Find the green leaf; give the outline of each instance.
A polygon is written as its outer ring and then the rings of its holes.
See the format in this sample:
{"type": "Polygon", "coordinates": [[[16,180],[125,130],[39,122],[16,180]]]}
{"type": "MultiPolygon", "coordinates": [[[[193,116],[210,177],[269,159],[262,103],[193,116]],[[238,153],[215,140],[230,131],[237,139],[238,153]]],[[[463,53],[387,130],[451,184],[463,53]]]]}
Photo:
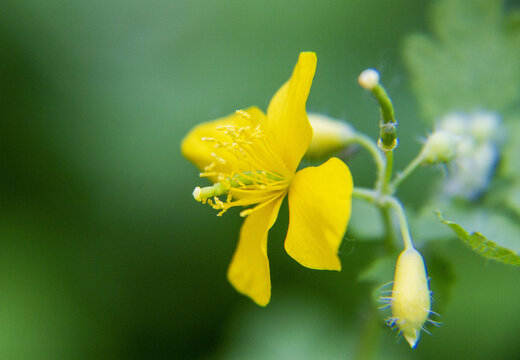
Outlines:
{"type": "Polygon", "coordinates": [[[415,34],[408,37],[405,42],[404,57],[412,76],[412,86],[417,96],[423,115],[431,122],[452,111],[473,111],[484,108],[499,111],[507,109],[520,97],[520,68],[518,61],[520,57],[520,28],[512,16],[504,16],[502,0],[443,0],[435,3],[431,10],[434,36],[430,36],[415,34]]]}
{"type": "Polygon", "coordinates": [[[450,227],[457,235],[464,242],[475,252],[486,258],[498,261],[507,264],[516,265],[520,265],[520,257],[517,252],[515,252],[505,247],[499,245],[495,242],[487,239],[485,236],[478,232],[474,232],[470,234],[462,227],[453,221],[445,220],[440,212],[436,212],[440,221],[450,227]]]}

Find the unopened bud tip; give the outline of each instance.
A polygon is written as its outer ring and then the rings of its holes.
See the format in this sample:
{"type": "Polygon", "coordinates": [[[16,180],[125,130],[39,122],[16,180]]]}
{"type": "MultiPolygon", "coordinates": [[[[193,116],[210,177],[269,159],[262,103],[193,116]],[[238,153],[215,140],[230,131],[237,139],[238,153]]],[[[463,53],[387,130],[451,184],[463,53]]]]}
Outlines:
{"type": "Polygon", "coordinates": [[[358,79],[359,85],[368,90],[370,90],[377,86],[379,84],[379,80],[380,76],[378,71],[374,69],[370,68],[365,70],[359,75],[358,79]]]}

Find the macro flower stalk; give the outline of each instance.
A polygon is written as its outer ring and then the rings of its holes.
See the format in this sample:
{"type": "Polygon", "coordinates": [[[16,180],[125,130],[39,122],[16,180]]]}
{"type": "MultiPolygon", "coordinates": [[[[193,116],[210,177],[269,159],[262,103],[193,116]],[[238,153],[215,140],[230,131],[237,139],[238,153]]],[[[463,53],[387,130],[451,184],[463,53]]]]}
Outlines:
{"type": "Polygon", "coordinates": [[[380,107],[381,116],[380,123],[380,137],[377,145],[384,155],[384,165],[379,172],[378,180],[374,190],[354,188],[354,195],[376,204],[381,210],[387,233],[387,250],[391,252],[395,251],[393,235],[394,220],[391,211],[398,218],[404,247],[397,260],[391,296],[381,297],[381,301],[387,304],[384,308],[391,306],[391,315],[387,320],[387,324],[396,329],[402,334],[412,348],[416,347],[425,324],[431,312],[431,298],[425,264],[422,255],[414,248],[409,229],[407,218],[402,204],[394,195],[402,181],[409,175],[421,164],[427,162],[449,162],[455,155],[456,139],[445,132],[437,132],[431,135],[420,153],[403,171],[393,178],[393,151],[398,144],[397,133],[397,123],[391,99],[379,80],[379,73],[374,69],[367,69],[359,75],[358,80],[359,84],[373,95],[380,107]]]}
{"type": "Polygon", "coordinates": [[[377,70],[370,68],[363,71],[358,78],[358,83],[365,89],[370,91],[380,106],[381,117],[380,126],[380,137],[378,143],[379,146],[383,151],[388,152],[396,148],[398,144],[397,135],[397,122],[395,118],[395,111],[392,102],[385,89],[379,82],[380,76],[377,70]]]}
{"type": "Polygon", "coordinates": [[[316,68],[316,53],[302,52],[290,78],[276,93],[271,100],[266,113],[254,106],[236,111],[230,115],[194,127],[183,140],[181,147],[183,155],[200,169],[200,176],[210,181],[211,185],[194,187],[193,196],[196,201],[211,206],[220,217],[233,207],[245,208],[239,214],[245,219],[241,228],[238,244],[228,269],[227,278],[237,291],[249,297],[260,306],[267,306],[271,296],[270,266],[267,256],[267,240],[269,231],[276,221],[282,201],[288,197],[289,225],[284,245],[286,252],[301,265],[312,269],[327,270],[342,270],[338,252],[350,218],[352,197],[356,196],[379,206],[384,219],[387,235],[384,240],[388,253],[395,253],[394,215],[398,218],[404,249],[398,257],[391,296],[382,299],[391,307],[392,314],[386,323],[398,329],[412,348],[416,347],[430,313],[431,299],[424,261],[420,253],[414,248],[403,206],[394,195],[402,180],[422,162],[448,161],[452,156],[452,148],[442,133],[430,137],[422,153],[400,174],[393,176],[393,151],[397,145],[397,123],[391,99],[379,81],[379,73],[371,68],[361,73],[358,79],[360,85],[371,92],[379,104],[381,114],[379,139],[377,143],[367,136],[359,133],[346,123],[316,114],[307,115],[306,103],[316,68]],[[298,169],[303,157],[318,159],[339,151],[352,144],[360,145],[372,155],[377,169],[377,178],[374,189],[354,188],[351,172],[342,160],[332,157],[320,166],[298,169]]]}

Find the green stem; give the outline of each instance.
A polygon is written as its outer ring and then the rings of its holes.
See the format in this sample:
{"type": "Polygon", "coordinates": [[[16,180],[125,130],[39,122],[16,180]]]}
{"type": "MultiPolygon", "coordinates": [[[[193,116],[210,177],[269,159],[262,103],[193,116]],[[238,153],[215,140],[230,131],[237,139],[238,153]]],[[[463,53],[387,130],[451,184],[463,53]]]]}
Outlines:
{"type": "Polygon", "coordinates": [[[373,203],[381,209],[386,230],[388,235],[385,239],[388,250],[392,252],[395,250],[395,235],[393,230],[394,228],[390,208],[393,209],[399,221],[399,224],[405,249],[413,248],[413,245],[405,212],[401,202],[391,195],[382,195],[378,192],[374,190],[363,188],[354,188],[351,196],[373,203]]]}
{"type": "Polygon", "coordinates": [[[389,184],[389,187],[390,193],[395,193],[395,192],[399,186],[409,175],[415,171],[417,167],[421,165],[424,160],[424,152],[421,151],[407,166],[403,171],[398,173],[394,180],[389,184]]]}
{"type": "Polygon", "coordinates": [[[382,117],[385,124],[390,123],[396,123],[395,117],[395,113],[393,105],[391,100],[388,94],[382,85],[379,84],[370,90],[373,95],[378,102],[379,103],[382,117]]]}
{"type": "Polygon", "coordinates": [[[391,196],[385,196],[385,203],[389,205],[394,209],[395,213],[399,220],[400,227],[403,241],[405,250],[410,248],[414,248],[409,230],[407,219],[404,209],[400,201],[398,201],[395,197],[391,196]]]}
{"type": "Polygon", "coordinates": [[[356,143],[360,145],[366,149],[372,156],[374,160],[377,170],[378,177],[376,181],[376,188],[380,183],[382,184],[385,165],[385,160],[381,152],[374,141],[369,137],[363,134],[357,134],[351,141],[352,143],[356,143]]]}
{"type": "Polygon", "coordinates": [[[362,199],[369,202],[377,204],[378,194],[379,193],[374,190],[365,188],[355,187],[352,192],[352,196],[355,197],[362,199]]]}
{"type": "Polygon", "coordinates": [[[395,245],[397,241],[394,229],[394,223],[393,225],[392,215],[388,206],[380,207],[383,220],[384,226],[386,230],[386,235],[384,239],[384,244],[388,253],[393,253],[397,250],[395,245]]]}
{"type": "Polygon", "coordinates": [[[393,169],[393,151],[385,151],[386,160],[385,165],[384,175],[380,190],[382,194],[386,195],[390,194],[390,190],[389,185],[392,175],[393,169]]]}

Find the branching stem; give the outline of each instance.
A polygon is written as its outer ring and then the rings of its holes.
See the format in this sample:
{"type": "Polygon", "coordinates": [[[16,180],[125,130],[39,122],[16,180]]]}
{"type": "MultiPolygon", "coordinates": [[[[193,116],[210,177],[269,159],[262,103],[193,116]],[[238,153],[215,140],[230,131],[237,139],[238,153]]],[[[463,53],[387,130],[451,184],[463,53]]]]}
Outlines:
{"type": "Polygon", "coordinates": [[[424,153],[422,150],[407,166],[404,170],[398,173],[394,180],[390,183],[389,187],[390,193],[394,194],[400,184],[423,163],[424,159],[424,153]]]}

